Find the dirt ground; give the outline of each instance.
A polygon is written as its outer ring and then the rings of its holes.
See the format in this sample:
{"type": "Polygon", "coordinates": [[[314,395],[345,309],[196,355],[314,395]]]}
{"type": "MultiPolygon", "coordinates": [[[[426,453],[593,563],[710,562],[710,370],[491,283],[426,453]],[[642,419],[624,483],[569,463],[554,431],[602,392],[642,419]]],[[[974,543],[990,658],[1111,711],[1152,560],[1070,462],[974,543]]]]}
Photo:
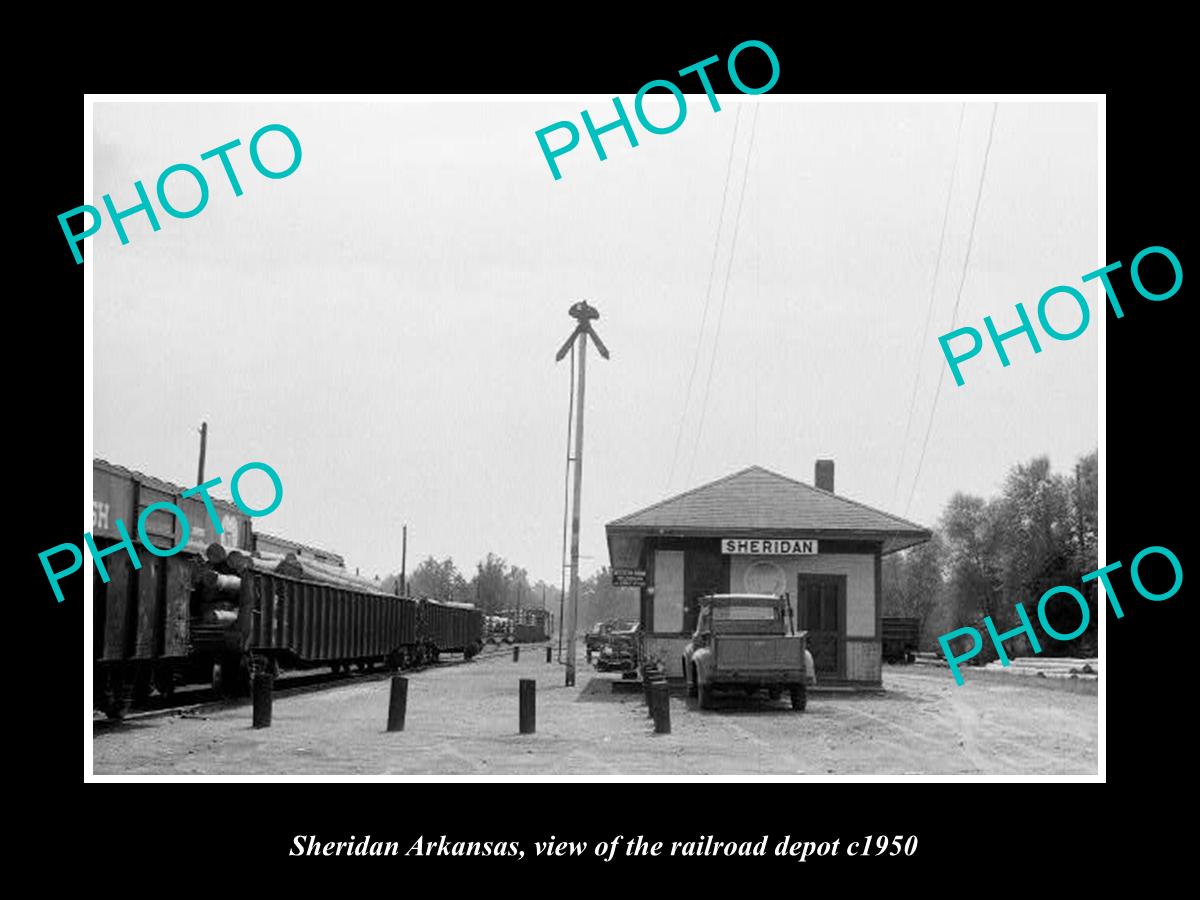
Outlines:
{"type": "Polygon", "coordinates": [[[169,775],[473,775],[478,776],[759,774],[1096,774],[1098,706],[1095,684],[1064,684],[971,670],[960,688],[942,667],[884,666],[884,692],[868,694],[811,694],[805,713],[792,712],[788,702],[719,694],[716,710],[701,711],[678,690],[671,696],[671,735],[655,735],[638,689],[596,672],[580,657],[575,688],[565,688],[562,667],[544,662],[544,650],[529,647],[516,664],[506,652],[410,675],[405,732],[387,734],[388,679],[358,679],[324,690],[275,698],[271,728],[252,730],[249,704],[211,707],[180,715],[137,718],[115,726],[96,725],[93,742],[95,775],[169,775]],[[537,679],[537,733],[518,735],[518,678],[537,679]]]}

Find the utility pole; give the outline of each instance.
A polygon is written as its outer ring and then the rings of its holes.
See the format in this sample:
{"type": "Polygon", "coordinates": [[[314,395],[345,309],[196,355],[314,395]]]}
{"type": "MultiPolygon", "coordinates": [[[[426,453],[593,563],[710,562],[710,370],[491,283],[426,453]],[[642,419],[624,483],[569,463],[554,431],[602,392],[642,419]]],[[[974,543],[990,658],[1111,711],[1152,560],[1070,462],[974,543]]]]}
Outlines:
{"type": "Polygon", "coordinates": [[[609,359],[608,350],[590,325],[590,321],[599,318],[599,312],[585,301],[578,301],[570,307],[569,313],[578,323],[573,333],[556,354],[556,361],[561,361],[577,340],[579,363],[577,385],[575,444],[575,459],[571,537],[570,581],[571,589],[571,600],[568,606],[566,628],[567,636],[566,687],[575,686],[576,638],[579,592],[578,562],[583,456],[584,406],[586,371],[586,349],[589,336],[594,342],[602,358],[609,359]]]}
{"type": "Polygon", "coordinates": [[[557,654],[559,663],[563,663],[563,639],[564,605],[567,592],[567,574],[569,566],[567,560],[570,490],[570,476],[573,459],[571,453],[571,442],[574,414],[575,384],[575,360],[574,345],[572,341],[571,346],[571,366],[568,420],[566,440],[566,462],[564,474],[564,507],[562,531],[562,548],[560,556],[560,600],[558,618],[558,643],[557,654]]]}
{"type": "Polygon", "coordinates": [[[407,596],[406,573],[407,530],[407,524],[402,525],[402,563],[400,577],[400,596],[407,596]]]}
{"type": "Polygon", "coordinates": [[[200,444],[197,485],[204,484],[205,457],[206,453],[207,422],[203,422],[199,430],[200,434],[200,444]]]}

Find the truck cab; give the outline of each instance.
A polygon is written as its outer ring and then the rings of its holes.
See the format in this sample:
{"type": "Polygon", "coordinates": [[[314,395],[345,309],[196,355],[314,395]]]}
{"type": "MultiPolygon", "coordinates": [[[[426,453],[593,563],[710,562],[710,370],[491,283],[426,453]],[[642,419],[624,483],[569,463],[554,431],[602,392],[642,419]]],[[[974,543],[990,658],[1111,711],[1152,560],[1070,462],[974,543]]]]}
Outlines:
{"type": "Polygon", "coordinates": [[[801,711],[806,707],[807,685],[816,683],[813,659],[806,647],[806,632],[796,632],[788,595],[738,594],[712,594],[700,597],[696,631],[684,650],[683,665],[689,696],[697,697],[700,708],[709,710],[713,704],[713,692],[720,690],[740,690],[749,695],[764,688],[772,699],[778,699],[786,689],[789,693],[793,709],[801,711]]]}

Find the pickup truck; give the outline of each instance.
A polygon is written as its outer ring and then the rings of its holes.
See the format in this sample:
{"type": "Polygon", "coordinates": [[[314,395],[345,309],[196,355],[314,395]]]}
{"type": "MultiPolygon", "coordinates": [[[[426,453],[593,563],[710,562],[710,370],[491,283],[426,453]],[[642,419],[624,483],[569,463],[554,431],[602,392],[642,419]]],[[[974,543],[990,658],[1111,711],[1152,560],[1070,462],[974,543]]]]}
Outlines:
{"type": "Polygon", "coordinates": [[[789,691],[793,710],[805,710],[808,685],[815,683],[813,658],[806,648],[806,632],[796,632],[788,595],[734,594],[714,594],[700,597],[696,632],[684,649],[683,664],[689,696],[697,697],[700,708],[711,709],[714,690],[743,690],[747,695],[766,688],[770,699],[778,699],[785,689],[789,691]]]}

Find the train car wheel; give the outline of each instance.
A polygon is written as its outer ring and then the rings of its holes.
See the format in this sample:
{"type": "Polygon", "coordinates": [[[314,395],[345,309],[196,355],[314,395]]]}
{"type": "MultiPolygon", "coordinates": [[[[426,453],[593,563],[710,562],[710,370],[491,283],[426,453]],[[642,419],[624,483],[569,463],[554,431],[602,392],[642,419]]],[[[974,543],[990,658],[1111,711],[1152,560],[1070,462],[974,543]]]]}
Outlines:
{"type": "Polygon", "coordinates": [[[156,668],[154,675],[154,686],[158,693],[165,698],[169,698],[173,696],[175,689],[175,674],[172,668],[167,665],[163,665],[156,668]]]}
{"type": "Polygon", "coordinates": [[[149,700],[152,684],[152,673],[148,666],[138,666],[134,673],[132,691],[132,698],[134,703],[140,705],[144,704],[149,700]]]}
{"type": "Polygon", "coordinates": [[[226,655],[213,662],[212,683],[213,689],[221,695],[228,697],[240,696],[249,692],[250,675],[248,659],[244,656],[226,655]]]}
{"type": "Polygon", "coordinates": [[[123,674],[119,672],[109,672],[103,693],[102,709],[108,719],[115,720],[120,720],[124,718],[127,706],[126,683],[123,674]]]}

